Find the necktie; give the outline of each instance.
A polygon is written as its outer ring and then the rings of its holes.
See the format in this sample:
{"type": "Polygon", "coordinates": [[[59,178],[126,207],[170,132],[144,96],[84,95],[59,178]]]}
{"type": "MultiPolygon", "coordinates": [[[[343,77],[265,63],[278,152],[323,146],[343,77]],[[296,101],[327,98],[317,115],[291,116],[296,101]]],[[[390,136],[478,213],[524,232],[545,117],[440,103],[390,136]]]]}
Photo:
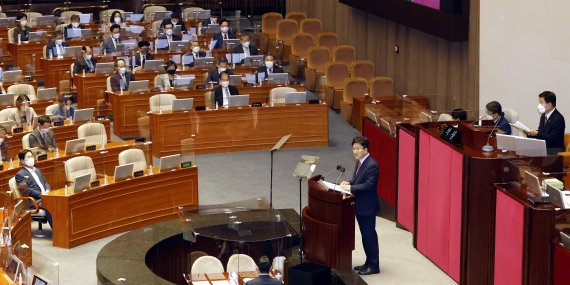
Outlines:
{"type": "Polygon", "coordinates": [[[360,159],[357,163],[357,169],[356,173],[357,175],[360,169],[361,165],[360,159]]]}
{"type": "Polygon", "coordinates": [[[61,45],[57,45],[57,53],[58,57],[59,55],[63,55],[62,47],[61,45]]]}
{"type": "Polygon", "coordinates": [[[244,46],[243,50],[244,48],[244,53],[245,57],[249,57],[250,56],[249,49],[250,48],[245,48],[244,46]]]}
{"type": "Polygon", "coordinates": [[[229,104],[228,102],[230,100],[228,99],[230,95],[229,90],[227,87],[225,88],[223,88],[223,105],[226,106],[229,104]]]}
{"type": "Polygon", "coordinates": [[[88,66],[90,71],[93,71],[93,65],[91,61],[92,60],[89,60],[85,59],[86,63],[88,66]]]}
{"type": "Polygon", "coordinates": [[[228,33],[224,33],[224,39],[228,39],[227,34],[228,33]]]}
{"type": "Polygon", "coordinates": [[[126,83],[125,76],[123,75],[121,75],[121,88],[122,90],[126,90],[127,89],[126,87],[126,83]]]}
{"type": "Polygon", "coordinates": [[[144,67],[144,58],[145,56],[141,54],[140,58],[141,56],[141,67],[145,68],[144,67]]]}
{"type": "Polygon", "coordinates": [[[48,140],[47,135],[48,134],[44,133],[42,134],[45,146],[48,146],[48,140]]]}
{"type": "Polygon", "coordinates": [[[199,53],[194,53],[194,58],[199,58],[199,53]]]}

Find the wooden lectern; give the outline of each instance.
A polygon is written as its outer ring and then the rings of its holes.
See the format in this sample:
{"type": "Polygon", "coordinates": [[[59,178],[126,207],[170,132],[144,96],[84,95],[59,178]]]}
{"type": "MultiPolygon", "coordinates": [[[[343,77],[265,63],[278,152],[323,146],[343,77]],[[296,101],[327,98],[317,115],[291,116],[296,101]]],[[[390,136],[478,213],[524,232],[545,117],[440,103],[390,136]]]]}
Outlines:
{"type": "Polygon", "coordinates": [[[308,180],[308,206],[303,209],[303,250],[307,259],[311,261],[323,264],[339,270],[351,270],[352,266],[352,254],[355,244],[355,202],[353,196],[347,196],[345,199],[341,193],[332,191],[325,191],[318,182],[322,177],[319,175],[308,180]]]}

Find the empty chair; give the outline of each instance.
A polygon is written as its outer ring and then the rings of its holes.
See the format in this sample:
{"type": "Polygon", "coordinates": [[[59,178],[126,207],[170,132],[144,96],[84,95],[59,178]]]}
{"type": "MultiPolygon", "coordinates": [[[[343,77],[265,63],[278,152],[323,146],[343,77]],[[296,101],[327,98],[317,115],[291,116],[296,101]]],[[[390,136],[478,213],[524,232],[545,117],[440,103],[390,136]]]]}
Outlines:
{"type": "Polygon", "coordinates": [[[21,94],[25,94],[31,99],[29,100],[35,101],[36,99],[36,94],[35,89],[33,85],[27,84],[16,84],[12,85],[7,88],[7,93],[10,93],[18,95],[21,94]]]}
{"type": "MultiPolygon", "coordinates": [[[[15,108],[8,108],[0,110],[0,122],[9,120],[10,114],[13,112],[15,108]]],[[[8,131],[10,131],[9,129],[8,131]]]]}
{"type": "Polygon", "coordinates": [[[342,94],[344,85],[344,80],[349,77],[348,66],[347,64],[341,62],[339,63],[329,63],[325,70],[325,76],[326,80],[324,89],[325,91],[325,100],[328,106],[333,109],[340,109],[340,102],[342,98],[342,94]]]}
{"type": "Polygon", "coordinates": [[[307,65],[305,69],[305,88],[312,91],[322,91],[322,86],[320,83],[320,78],[324,73],[325,67],[330,61],[330,52],[328,48],[324,47],[316,46],[309,48],[309,55],[307,59],[307,65]]]}
{"type": "Polygon", "coordinates": [[[193,251],[189,254],[187,255],[187,259],[188,271],[191,271],[192,266],[195,261],[199,258],[203,256],[208,256],[208,254],[202,251],[193,251]]]}
{"type": "Polygon", "coordinates": [[[223,265],[220,261],[220,260],[215,257],[211,256],[202,256],[195,260],[191,268],[191,274],[199,274],[218,273],[222,273],[225,271],[223,265]]]}
{"type": "Polygon", "coordinates": [[[298,25],[295,20],[287,19],[282,19],[277,22],[277,26],[276,37],[277,43],[280,49],[280,53],[278,53],[278,57],[283,60],[288,61],[291,53],[291,46],[293,37],[298,31],[298,25]]]}
{"type": "Polygon", "coordinates": [[[353,97],[364,96],[368,91],[368,83],[365,79],[361,78],[348,78],[344,80],[343,95],[343,99],[341,102],[341,117],[347,121],[351,124],[352,114],[353,97]]]}
{"type": "Polygon", "coordinates": [[[77,131],[79,139],[84,138],[86,146],[95,145],[101,145],[107,143],[107,136],[104,124],[98,123],[86,123],[78,127],[77,131]]]}
{"type": "Polygon", "coordinates": [[[203,11],[204,9],[200,7],[188,7],[183,9],[183,15],[185,15],[189,18],[191,18],[192,13],[195,11],[203,11]]]}
{"type": "Polygon", "coordinates": [[[9,28],[7,34],[8,38],[8,42],[11,43],[15,43],[14,38],[14,34],[15,28],[9,28]]]}
{"type": "Polygon", "coordinates": [[[253,272],[258,270],[258,268],[255,261],[249,256],[244,254],[233,254],[229,259],[226,267],[226,271],[229,272],[253,272]]]}
{"type": "Polygon", "coordinates": [[[152,22],[152,32],[155,33],[156,36],[158,36],[158,33],[160,29],[162,22],[162,20],[157,20],[152,22]]]}
{"type": "Polygon", "coordinates": [[[176,96],[172,94],[158,94],[150,97],[149,101],[150,109],[151,112],[158,112],[163,111],[172,110],[172,103],[175,98],[176,100],[176,96]]]}
{"type": "Polygon", "coordinates": [[[144,18],[147,22],[152,21],[154,21],[154,13],[157,12],[161,12],[166,11],[166,8],[163,6],[159,6],[153,5],[155,6],[148,6],[143,10],[144,18]]]}
{"type": "Polygon", "coordinates": [[[258,34],[259,42],[258,48],[264,53],[268,51],[274,53],[276,52],[275,45],[276,36],[277,30],[277,22],[283,19],[282,14],[273,12],[263,14],[262,19],[261,33],[258,34]]]}
{"type": "Polygon", "coordinates": [[[443,114],[440,114],[437,121],[453,121],[453,117],[449,114],[445,113],[441,113],[443,114]]]}
{"type": "Polygon", "coordinates": [[[300,26],[302,20],[306,19],[306,16],[304,12],[290,12],[286,14],[285,19],[291,19],[297,21],[300,26]]]}
{"type": "Polygon", "coordinates": [[[48,106],[47,106],[45,111],[45,115],[49,115],[49,116],[53,115],[54,110],[56,110],[59,106],[59,104],[53,104],[48,106]]]}
{"type": "Polygon", "coordinates": [[[144,115],[146,116],[142,116],[137,119],[137,123],[139,131],[139,136],[145,139],[145,141],[150,141],[150,119],[148,115],[144,115]]]}
{"type": "MultiPolygon", "coordinates": [[[[503,111],[505,119],[511,124],[517,123],[516,122],[520,119],[519,118],[518,112],[512,109],[507,108],[503,108],[502,112],[503,111]]],[[[524,132],[513,126],[511,126],[511,135],[516,135],[525,136],[524,132]]]]}
{"type": "Polygon", "coordinates": [[[289,73],[294,76],[304,76],[304,69],[306,58],[309,53],[309,48],[315,45],[314,40],[311,34],[305,33],[298,33],[293,36],[292,45],[291,55],[289,57],[290,68],[289,69],[289,73]]]}
{"type": "Polygon", "coordinates": [[[76,177],[87,174],[91,174],[91,181],[97,180],[97,176],[95,167],[92,158],[87,156],[79,156],[68,159],[64,164],[64,167],[66,176],[66,180],[70,183],[73,183],[76,177]]]}
{"type": "Polygon", "coordinates": [[[270,92],[270,103],[274,104],[277,103],[285,103],[285,98],[287,93],[296,92],[296,89],[291,87],[275,87],[277,88],[272,88],[270,92]]]}
{"type": "Polygon", "coordinates": [[[350,66],[350,73],[351,77],[358,77],[363,78],[368,80],[374,77],[375,75],[374,64],[372,61],[368,60],[357,60],[353,62],[352,62],[350,66]]]}
{"type": "Polygon", "coordinates": [[[350,65],[350,64],[356,60],[356,55],[354,47],[350,45],[341,45],[334,47],[332,51],[333,55],[333,62],[343,62],[350,65]]]}
{"type": "Polygon", "coordinates": [[[315,37],[319,36],[317,35],[322,32],[322,27],[321,20],[314,18],[308,18],[303,20],[302,20],[300,24],[300,31],[304,33],[309,33],[315,37]]]}
{"type": "Polygon", "coordinates": [[[147,165],[146,157],[144,151],[140,149],[128,149],[121,152],[118,157],[119,165],[124,165],[132,163],[134,164],[134,168],[133,171],[143,171],[146,169],[147,165]]]}
{"type": "Polygon", "coordinates": [[[379,98],[383,96],[395,96],[395,86],[394,81],[391,77],[381,76],[380,77],[376,77],[369,80],[369,90],[371,98],[379,98]]]}
{"type": "Polygon", "coordinates": [[[78,14],[82,14],[81,12],[77,11],[73,11],[69,10],[71,11],[65,11],[61,12],[60,19],[61,17],[61,22],[64,23],[69,24],[70,22],[70,17],[73,15],[78,14]]]}
{"type": "Polygon", "coordinates": [[[29,22],[29,26],[32,27],[34,27],[36,24],[36,18],[40,16],[44,16],[41,13],[37,12],[32,12],[28,11],[23,13],[26,14],[29,22]]]}
{"type": "Polygon", "coordinates": [[[30,133],[25,134],[22,138],[22,148],[25,149],[30,149],[30,143],[29,141],[30,133]]]}
{"type": "Polygon", "coordinates": [[[332,32],[322,32],[318,34],[317,39],[317,45],[320,46],[324,46],[328,48],[332,51],[332,49],[338,45],[338,37],[336,33],[332,32]]]}

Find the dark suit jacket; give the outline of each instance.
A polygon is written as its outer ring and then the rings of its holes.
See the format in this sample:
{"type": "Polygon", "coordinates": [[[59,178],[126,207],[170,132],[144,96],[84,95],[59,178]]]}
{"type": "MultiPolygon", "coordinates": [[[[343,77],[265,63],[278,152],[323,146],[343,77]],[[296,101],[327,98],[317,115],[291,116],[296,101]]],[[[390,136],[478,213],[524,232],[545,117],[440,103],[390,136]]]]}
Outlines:
{"type": "MultiPolygon", "coordinates": [[[[214,45],[214,49],[218,49],[222,48],[223,44],[223,36],[221,32],[214,34],[212,40],[216,40],[216,44],[214,45]]],[[[234,32],[230,30],[228,33],[228,39],[236,39],[235,34],[234,32]]]]}
{"type": "Polygon", "coordinates": [[[512,131],[511,127],[508,121],[505,117],[501,117],[497,123],[497,127],[507,135],[511,135],[511,131],[512,131]]]}
{"type": "MultiPolygon", "coordinates": [[[[209,72],[208,76],[206,81],[208,82],[212,81],[215,82],[219,82],[219,73],[217,68],[209,72]]],[[[228,73],[228,75],[233,75],[233,71],[230,69],[228,69],[224,72],[228,73]]]]}
{"type": "MultiPolygon", "coordinates": [[[[214,90],[213,89],[214,93],[215,102],[217,102],[219,107],[223,106],[223,95],[222,86],[218,86],[214,90]]],[[[228,86],[230,93],[230,95],[239,95],[239,93],[237,87],[230,85],[228,86]]]]}
{"type": "MultiPolygon", "coordinates": [[[[31,171],[35,171],[36,174],[43,185],[44,189],[47,191],[51,190],[50,186],[47,181],[44,177],[42,172],[39,168],[29,169],[25,167],[22,167],[17,173],[15,177],[16,183],[19,184],[28,179],[27,186],[27,193],[22,193],[22,195],[28,196],[33,198],[40,202],[42,192],[40,187],[32,176],[31,171]]],[[[30,202],[29,207],[33,207],[33,203],[30,202]]]]}
{"type": "MultiPolygon", "coordinates": [[[[72,24],[68,24],[68,25],[64,27],[64,37],[67,39],[71,37],[68,37],[68,29],[73,29],[73,28],[72,24]]],[[[85,29],[85,26],[83,24],[79,24],[78,29],[85,29]]]]}
{"type": "MultiPolygon", "coordinates": [[[[116,49],[114,43],[113,45],[113,40],[112,36],[109,36],[108,38],[103,41],[101,46],[102,48],[101,52],[106,51],[106,53],[111,53],[116,52],[116,49]]],[[[123,42],[122,41],[120,38],[118,40],[119,44],[123,42]]]]}
{"type": "Polygon", "coordinates": [[[11,156],[8,149],[8,144],[6,142],[2,142],[0,145],[0,151],[2,155],[2,160],[3,162],[8,161],[11,159],[11,156]]]}
{"type": "Polygon", "coordinates": [[[96,64],[97,62],[94,56],[93,58],[92,56],[91,60],[90,60],[93,66],[93,71],[90,70],[88,65],[87,64],[85,57],[79,57],[81,58],[77,58],[74,62],[74,68],[73,73],[78,74],[83,72],[81,71],[85,70],[86,73],[93,72],[95,71],[96,64]]]}
{"type": "MultiPolygon", "coordinates": [[[[172,37],[171,41],[181,41],[181,37],[179,35],[173,34],[172,33],[172,37]]],[[[167,35],[165,34],[164,34],[160,36],[159,39],[167,39],[167,35]]],[[[157,50],[169,50],[169,46],[165,47],[167,48],[161,48],[157,50]]]]}
{"type": "Polygon", "coordinates": [[[21,25],[18,24],[15,28],[14,33],[14,43],[17,43],[18,41],[18,34],[20,34],[21,35],[20,40],[23,41],[28,41],[29,33],[29,32],[33,32],[32,31],[31,27],[27,26],[26,25],[25,29],[22,29],[21,25]]]}
{"type": "Polygon", "coordinates": [[[269,276],[264,274],[265,275],[260,275],[256,278],[247,282],[246,285],[282,285],[283,283],[277,279],[275,279],[269,276]]]}
{"type": "Polygon", "coordinates": [[[47,132],[48,139],[46,142],[38,129],[34,129],[30,134],[29,139],[30,147],[35,148],[33,147],[37,147],[42,150],[47,151],[49,147],[54,148],[56,147],[56,142],[54,133],[51,130],[47,132]]]}
{"type": "Polygon", "coordinates": [[[546,148],[564,148],[564,140],[565,122],[564,118],[559,111],[555,109],[546,122],[545,119],[547,114],[541,114],[540,121],[538,131],[537,139],[541,139],[546,141],[546,148]]]}
{"type": "Polygon", "coordinates": [[[359,170],[356,174],[356,165],[353,178],[348,181],[351,185],[351,193],[354,194],[356,202],[356,215],[375,215],[379,208],[379,204],[377,194],[377,187],[379,172],[379,168],[377,163],[370,154],[364,161],[359,170]]]}
{"type": "MultiPolygon", "coordinates": [[[[57,57],[58,55],[56,46],[55,41],[52,41],[47,45],[46,50],[46,58],[49,58],[49,52],[51,49],[53,57],[57,57]]],[[[64,42],[62,44],[63,47],[68,47],[69,45],[68,43],[64,42]]],[[[64,54],[60,55],[63,56],[63,55],[64,54]]]]}
{"type": "MultiPolygon", "coordinates": [[[[110,82],[111,84],[111,88],[113,92],[117,92],[121,90],[121,84],[120,86],[121,77],[118,72],[115,72],[111,77],[110,82]]],[[[130,72],[126,72],[125,75],[126,84],[125,89],[122,90],[127,92],[130,81],[134,80],[134,76],[130,72]]]]}
{"type": "MultiPolygon", "coordinates": [[[[284,73],[283,68],[276,65],[274,65],[272,69],[272,73],[284,73]]],[[[262,72],[266,74],[266,79],[267,77],[267,67],[263,65],[258,68],[257,72],[260,73],[262,72]]]]}
{"type": "MultiPolygon", "coordinates": [[[[251,45],[248,48],[251,56],[252,55],[258,55],[258,51],[256,47],[251,45]]],[[[234,48],[233,53],[244,53],[244,50],[242,45],[240,44],[234,48]]]]}
{"type": "MultiPolygon", "coordinates": [[[[192,56],[194,59],[194,61],[188,65],[185,66],[188,66],[193,67],[194,65],[195,59],[196,59],[193,53],[192,52],[185,55],[188,56],[192,56]]],[[[198,53],[200,58],[206,57],[206,53],[204,52],[200,52],[198,53]]]]}
{"type": "MultiPolygon", "coordinates": [[[[138,53],[135,53],[135,67],[141,66],[140,65],[141,58],[141,54],[140,52],[136,52],[138,53]]],[[[147,53],[144,57],[145,61],[148,60],[152,60],[154,59],[154,55],[150,53],[147,53]]]]}
{"type": "MultiPolygon", "coordinates": [[[[172,23],[170,18],[166,18],[168,19],[163,19],[162,24],[161,22],[161,27],[164,28],[167,24],[171,24],[172,23]]],[[[187,31],[185,25],[183,21],[179,21],[177,24],[177,25],[181,25],[181,30],[182,32],[186,32],[187,31]]]]}

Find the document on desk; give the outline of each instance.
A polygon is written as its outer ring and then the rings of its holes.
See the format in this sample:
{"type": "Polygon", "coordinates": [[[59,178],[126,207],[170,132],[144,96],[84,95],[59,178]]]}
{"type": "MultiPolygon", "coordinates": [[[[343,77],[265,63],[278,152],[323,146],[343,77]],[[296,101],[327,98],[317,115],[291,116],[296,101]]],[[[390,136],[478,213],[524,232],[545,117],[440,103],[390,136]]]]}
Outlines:
{"type": "Polygon", "coordinates": [[[210,285],[210,282],[208,281],[192,281],[192,284],[195,285],[210,285]]]}
{"type": "Polygon", "coordinates": [[[350,192],[342,189],[340,185],[329,182],[322,180],[318,182],[320,183],[327,188],[331,190],[333,190],[342,193],[347,194],[351,194],[350,192]]]}
{"type": "Polygon", "coordinates": [[[530,131],[530,128],[526,126],[526,125],[519,121],[516,121],[514,124],[510,124],[510,125],[527,132],[530,131]]]}
{"type": "Polygon", "coordinates": [[[211,283],[213,285],[233,285],[227,280],[212,280],[211,283]]]}

